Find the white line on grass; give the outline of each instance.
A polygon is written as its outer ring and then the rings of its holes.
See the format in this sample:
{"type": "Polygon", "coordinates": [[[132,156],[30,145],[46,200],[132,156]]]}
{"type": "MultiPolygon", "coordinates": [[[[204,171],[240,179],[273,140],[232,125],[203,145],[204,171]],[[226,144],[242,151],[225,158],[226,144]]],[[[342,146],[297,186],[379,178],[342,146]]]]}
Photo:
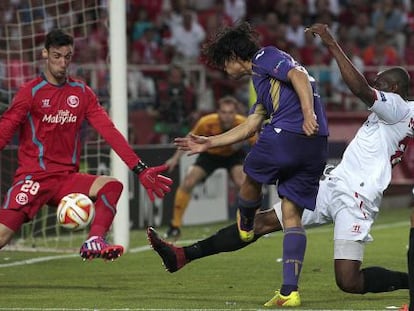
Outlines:
{"type": "MultiPolygon", "coordinates": [[[[70,258],[73,257],[78,256],[78,254],[72,254],[68,255],[60,255],[41,257],[35,258],[19,261],[10,263],[0,264],[0,268],[5,268],[15,266],[25,265],[54,260],[70,258]]],[[[2,310],[1,307],[0,310],[2,310]]]]}
{"type": "MultiPolygon", "coordinates": [[[[163,309],[141,308],[126,308],[118,309],[120,308],[110,309],[106,309],[73,308],[1,308],[0,306],[0,311],[60,311],[168,311],[227,311],[266,311],[269,309],[233,309],[235,308],[229,309],[163,309]]],[[[294,310],[303,311],[352,311],[354,310],[340,309],[296,309],[294,310]]],[[[373,310],[367,309],[369,310],[360,310],[363,311],[377,311],[377,310],[373,310]]],[[[380,310],[384,309],[379,309],[380,310]]]]}
{"type": "MultiPolygon", "coordinates": [[[[59,311],[162,311],[166,310],[171,311],[226,311],[266,311],[269,309],[154,309],[136,308],[130,309],[132,308],[120,309],[93,309],[83,308],[79,309],[75,308],[74,309],[68,308],[1,308],[0,306],[0,311],[59,311]]],[[[302,311],[326,311],[326,309],[299,309],[302,311]]],[[[340,309],[332,309],[331,311],[352,311],[354,310],[340,309]]],[[[374,309],[369,309],[367,310],[360,310],[363,311],[379,311],[374,309]]]]}
{"type": "MultiPolygon", "coordinates": [[[[68,254],[66,255],[60,255],[40,257],[8,263],[0,264],[0,268],[4,268],[16,266],[26,265],[55,260],[65,259],[80,256],[77,254],[68,254]]],[[[389,224],[374,225],[373,230],[380,230],[384,229],[400,227],[404,227],[409,228],[409,221],[402,221],[389,224]]],[[[313,232],[317,233],[322,232],[327,232],[332,230],[333,228],[321,227],[308,228],[308,234],[311,234],[313,232]]],[[[132,253],[138,253],[150,250],[151,249],[149,245],[145,246],[142,246],[130,249],[129,252],[132,253]]],[[[178,243],[185,245],[195,242],[197,240],[183,240],[178,243]]],[[[155,310],[157,309],[124,309],[127,310],[155,310]]],[[[89,310],[87,309],[63,309],[66,310],[89,310]]],[[[109,310],[122,310],[120,309],[106,309],[109,310]]],[[[24,309],[27,310],[38,310],[36,309],[24,309]]],[[[52,310],[63,310],[61,309],[49,309],[52,310]]],[[[216,310],[226,310],[224,309],[213,309],[216,310]]],[[[0,307],[0,311],[5,310],[0,307]]],[[[188,309],[191,310],[197,310],[195,309],[188,309]]],[[[158,309],[159,310],[163,309],[158,309]]]]}

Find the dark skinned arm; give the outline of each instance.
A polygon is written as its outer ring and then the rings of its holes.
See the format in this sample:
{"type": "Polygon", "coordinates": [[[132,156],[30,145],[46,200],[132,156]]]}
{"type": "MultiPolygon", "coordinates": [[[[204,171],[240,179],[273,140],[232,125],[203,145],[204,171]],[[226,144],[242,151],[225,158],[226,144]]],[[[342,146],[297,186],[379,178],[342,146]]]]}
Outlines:
{"type": "Polygon", "coordinates": [[[315,24],[305,30],[305,31],[319,36],[324,44],[329,50],[335,59],[339,67],[343,79],[353,94],[362,100],[368,107],[372,107],[376,99],[376,95],[375,91],[368,83],[368,82],[362,73],[357,69],[346,55],[336,40],[335,40],[326,24],[315,24]]]}

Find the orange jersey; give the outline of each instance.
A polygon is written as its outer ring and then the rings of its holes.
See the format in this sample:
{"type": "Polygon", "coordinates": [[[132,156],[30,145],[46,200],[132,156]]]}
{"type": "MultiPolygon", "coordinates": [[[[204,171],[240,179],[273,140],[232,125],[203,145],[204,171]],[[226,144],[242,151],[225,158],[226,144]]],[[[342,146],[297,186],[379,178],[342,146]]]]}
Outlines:
{"type": "MultiPolygon", "coordinates": [[[[201,117],[193,128],[191,132],[196,135],[205,136],[210,136],[217,135],[221,134],[225,132],[222,127],[220,123],[218,113],[212,113],[205,116],[201,117]]],[[[209,149],[206,153],[222,156],[229,156],[233,154],[238,151],[241,147],[233,147],[233,145],[227,145],[209,149]]],[[[237,113],[234,123],[232,127],[235,127],[242,123],[246,120],[245,116],[238,114],[237,113]]],[[[251,146],[255,141],[255,136],[248,139],[248,142],[251,146]]]]}

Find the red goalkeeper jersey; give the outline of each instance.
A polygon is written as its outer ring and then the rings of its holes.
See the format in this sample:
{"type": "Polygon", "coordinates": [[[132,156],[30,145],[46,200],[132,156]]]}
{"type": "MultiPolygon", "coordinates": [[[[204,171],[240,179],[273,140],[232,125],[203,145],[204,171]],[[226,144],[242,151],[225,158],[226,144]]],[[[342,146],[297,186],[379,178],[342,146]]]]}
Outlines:
{"type": "Polygon", "coordinates": [[[8,110],[4,112],[0,120],[0,150],[4,148],[11,140],[15,132],[19,129],[18,168],[16,174],[34,174],[44,172],[50,173],[73,172],[78,170],[81,150],[80,133],[83,121],[87,121],[99,133],[126,164],[130,168],[134,167],[140,160],[121,133],[117,130],[104,109],[100,104],[94,92],[84,82],[70,78],[62,85],[55,85],[48,83],[44,76],[39,77],[25,84],[20,88],[8,110]]]}

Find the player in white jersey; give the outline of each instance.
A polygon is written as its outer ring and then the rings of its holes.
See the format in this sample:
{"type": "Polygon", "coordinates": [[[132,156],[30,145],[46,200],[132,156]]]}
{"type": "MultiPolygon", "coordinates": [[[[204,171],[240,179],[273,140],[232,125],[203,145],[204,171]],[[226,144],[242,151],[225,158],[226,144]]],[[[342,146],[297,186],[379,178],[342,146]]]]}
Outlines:
{"type": "MultiPolygon", "coordinates": [[[[302,220],[306,223],[326,223],[326,220],[334,220],[335,226],[334,236],[335,242],[335,259],[347,259],[363,261],[363,243],[354,244],[341,242],[341,240],[364,242],[372,241],[370,230],[379,210],[384,191],[390,183],[392,166],[400,162],[409,140],[413,137],[414,103],[405,101],[400,95],[375,90],[377,97],[369,110],[373,111],[368,117],[346,149],[340,162],[320,184],[317,200],[318,213],[307,213],[302,220]],[[341,245],[349,245],[350,250],[343,251],[341,245]],[[335,222],[339,217],[341,222],[335,222]]],[[[392,68],[378,75],[377,81],[386,75],[392,75],[400,70],[405,71],[399,68],[392,68]]]]}
{"type": "Polygon", "coordinates": [[[395,67],[379,72],[371,88],[364,76],[360,73],[345,54],[330,32],[328,26],[323,24],[314,24],[307,31],[320,37],[323,42],[335,59],[340,69],[342,77],[352,92],[362,100],[368,108],[372,112],[349,145],[344,153],[341,163],[331,173],[331,177],[321,184],[320,192],[325,194],[319,197],[318,208],[325,209],[330,205],[330,214],[335,223],[334,240],[334,251],[336,280],[339,287],[345,291],[358,293],[365,288],[376,288],[382,284],[386,283],[387,271],[375,269],[367,273],[360,270],[363,256],[364,244],[372,239],[369,233],[372,224],[377,214],[383,196],[383,192],[388,186],[391,180],[391,168],[400,161],[409,141],[414,135],[414,110],[413,103],[408,102],[410,79],[408,72],[404,68],[395,67]],[[330,191],[323,191],[323,187],[327,187],[330,191]],[[336,221],[339,217],[342,221],[336,221]]]}
{"type": "MultiPolygon", "coordinates": [[[[381,267],[369,267],[361,269],[365,244],[372,240],[370,230],[378,212],[384,191],[390,183],[392,167],[401,160],[409,139],[414,136],[414,104],[407,101],[410,78],[406,70],[400,67],[394,67],[378,73],[372,88],[364,77],[352,64],[330,33],[326,25],[316,24],[309,28],[310,32],[319,35],[338,63],[343,78],[353,93],[361,99],[372,113],[368,117],[346,149],[341,163],[321,180],[317,198],[315,212],[305,212],[302,217],[303,224],[319,224],[334,221],[334,260],[336,281],[339,288],[345,292],[363,294],[369,292],[375,293],[408,288],[408,273],[392,271],[381,267]]],[[[237,238],[237,229],[233,225],[219,231],[213,236],[186,247],[176,247],[160,239],[151,227],[148,231],[148,237],[154,249],[161,257],[168,271],[172,272],[176,271],[192,260],[227,251],[234,251],[249,244],[237,238]]],[[[282,214],[277,204],[274,209],[258,213],[255,219],[255,240],[264,234],[282,229],[281,224],[282,214]]],[[[277,290],[275,297],[266,302],[265,306],[275,306],[280,296],[277,290]]]]}

